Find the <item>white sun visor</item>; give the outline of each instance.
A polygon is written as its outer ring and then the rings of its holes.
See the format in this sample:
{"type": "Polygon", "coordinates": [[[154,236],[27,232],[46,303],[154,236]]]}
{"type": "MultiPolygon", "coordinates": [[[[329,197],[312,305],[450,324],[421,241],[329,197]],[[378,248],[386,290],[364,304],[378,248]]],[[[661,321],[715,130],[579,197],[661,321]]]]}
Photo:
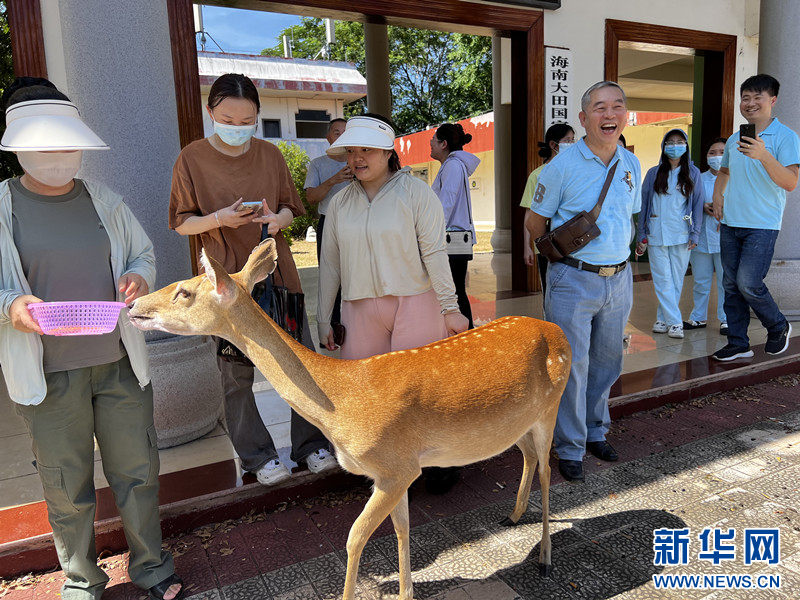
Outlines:
{"type": "Polygon", "coordinates": [[[77,107],[70,102],[59,100],[35,100],[14,104],[6,109],[6,122],[7,128],[0,142],[0,149],[10,151],[100,150],[110,149],[81,119],[77,107]]]}

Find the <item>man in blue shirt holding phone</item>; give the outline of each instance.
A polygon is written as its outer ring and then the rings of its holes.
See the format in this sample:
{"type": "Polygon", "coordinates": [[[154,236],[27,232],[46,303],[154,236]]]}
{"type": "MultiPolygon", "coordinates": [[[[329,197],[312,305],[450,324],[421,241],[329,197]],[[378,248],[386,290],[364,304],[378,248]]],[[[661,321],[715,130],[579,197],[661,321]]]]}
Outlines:
{"type": "Polygon", "coordinates": [[[745,80],[740,87],[740,112],[751,127],[749,132],[743,128],[742,134],[755,132],[753,137],[746,135],[733,135],[727,140],[713,195],[714,216],[720,221],[720,244],[725,294],[724,308],[728,321],[728,344],[713,354],[713,358],[722,361],[753,357],[747,333],[751,308],[767,330],[766,354],[777,355],[787,350],[792,328],[770,294],[764,280],[770,267],[786,201],[786,193],[797,186],[800,161],[800,137],[771,114],[777,99],[780,85],[776,78],[761,73],[745,80]]]}

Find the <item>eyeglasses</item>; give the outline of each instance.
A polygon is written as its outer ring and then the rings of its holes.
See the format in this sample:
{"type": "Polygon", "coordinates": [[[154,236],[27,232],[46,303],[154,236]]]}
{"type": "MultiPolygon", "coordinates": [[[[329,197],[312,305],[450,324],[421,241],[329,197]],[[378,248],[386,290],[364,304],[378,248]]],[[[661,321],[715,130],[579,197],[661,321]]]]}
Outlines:
{"type": "Polygon", "coordinates": [[[665,147],[669,147],[682,146],[686,145],[686,142],[682,141],[677,142],[675,141],[669,141],[664,143],[665,147]]]}

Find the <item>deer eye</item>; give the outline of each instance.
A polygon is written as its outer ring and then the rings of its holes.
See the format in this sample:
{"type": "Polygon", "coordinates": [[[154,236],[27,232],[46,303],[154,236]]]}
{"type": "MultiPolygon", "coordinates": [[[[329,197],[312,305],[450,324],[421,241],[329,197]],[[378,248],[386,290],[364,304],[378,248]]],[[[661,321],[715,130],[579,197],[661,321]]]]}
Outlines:
{"type": "Polygon", "coordinates": [[[183,298],[183,299],[191,297],[191,293],[184,288],[180,287],[181,288],[177,288],[173,296],[172,302],[174,303],[179,299],[183,298]]]}

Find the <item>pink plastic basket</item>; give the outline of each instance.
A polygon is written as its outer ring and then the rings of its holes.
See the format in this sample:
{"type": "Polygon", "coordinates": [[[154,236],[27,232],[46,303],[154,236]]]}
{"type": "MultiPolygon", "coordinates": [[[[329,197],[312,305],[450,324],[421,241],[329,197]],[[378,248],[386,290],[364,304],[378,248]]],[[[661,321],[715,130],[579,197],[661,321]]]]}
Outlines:
{"type": "Polygon", "coordinates": [[[29,304],[28,308],[36,319],[45,334],[59,336],[88,335],[97,335],[112,332],[117,324],[120,311],[126,304],[122,302],[89,301],[85,302],[46,302],[29,304]]]}

